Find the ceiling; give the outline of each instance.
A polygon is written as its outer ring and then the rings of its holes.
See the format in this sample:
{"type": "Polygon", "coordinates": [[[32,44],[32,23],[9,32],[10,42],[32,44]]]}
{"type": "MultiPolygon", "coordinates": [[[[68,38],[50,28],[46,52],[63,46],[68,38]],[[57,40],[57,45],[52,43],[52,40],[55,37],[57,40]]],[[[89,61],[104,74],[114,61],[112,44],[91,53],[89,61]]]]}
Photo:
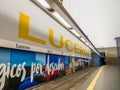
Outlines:
{"type": "Polygon", "coordinates": [[[97,48],[114,47],[116,46],[116,43],[114,39],[116,37],[120,37],[120,0],[64,0],[63,3],[63,5],[65,8],[77,23],[85,34],[86,34],[91,41],[95,46],[97,48]]]}

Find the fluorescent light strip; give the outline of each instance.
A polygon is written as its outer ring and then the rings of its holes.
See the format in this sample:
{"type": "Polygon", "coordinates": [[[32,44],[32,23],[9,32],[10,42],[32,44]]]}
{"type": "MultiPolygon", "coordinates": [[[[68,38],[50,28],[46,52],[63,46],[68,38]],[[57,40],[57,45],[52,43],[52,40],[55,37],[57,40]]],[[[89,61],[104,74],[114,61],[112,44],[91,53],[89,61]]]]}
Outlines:
{"type": "Polygon", "coordinates": [[[71,28],[71,27],[60,15],[56,12],[52,12],[52,13],[58,20],[59,18],[59,22],[60,20],[66,27],[71,28]]]}
{"type": "Polygon", "coordinates": [[[87,42],[81,37],[80,39],[84,42],[87,42]]]}
{"type": "Polygon", "coordinates": [[[48,9],[51,9],[50,5],[44,0],[37,0],[42,6],[48,9]]]}
{"type": "Polygon", "coordinates": [[[90,48],[93,49],[93,47],[89,45],[90,48]]]}
{"type": "Polygon", "coordinates": [[[89,47],[89,43],[86,42],[86,46],[87,44],[89,47]]]}
{"type": "Polygon", "coordinates": [[[73,29],[70,31],[73,33],[78,37],[80,37],[80,35],[73,29]]]}

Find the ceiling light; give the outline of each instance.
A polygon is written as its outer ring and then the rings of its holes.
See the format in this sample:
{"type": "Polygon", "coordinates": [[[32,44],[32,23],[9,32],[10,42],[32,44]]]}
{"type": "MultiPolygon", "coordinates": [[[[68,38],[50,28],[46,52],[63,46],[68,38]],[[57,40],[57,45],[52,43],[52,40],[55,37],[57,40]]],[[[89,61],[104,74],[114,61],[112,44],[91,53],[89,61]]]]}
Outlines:
{"type": "Polygon", "coordinates": [[[86,44],[87,45],[89,46],[89,43],[87,41],[86,44]]]}
{"type": "Polygon", "coordinates": [[[52,13],[58,20],[59,18],[59,22],[60,20],[66,27],[71,28],[71,27],[60,15],[56,12],[52,12],[52,13]]]}
{"type": "Polygon", "coordinates": [[[48,9],[51,9],[50,5],[44,0],[37,0],[42,6],[48,9]]]}
{"type": "Polygon", "coordinates": [[[84,42],[86,41],[81,37],[80,39],[84,42]]]}
{"type": "Polygon", "coordinates": [[[78,37],[80,37],[80,35],[73,29],[70,31],[73,33],[78,37]]]}
{"type": "Polygon", "coordinates": [[[93,49],[93,47],[89,45],[90,48],[93,49]]]}

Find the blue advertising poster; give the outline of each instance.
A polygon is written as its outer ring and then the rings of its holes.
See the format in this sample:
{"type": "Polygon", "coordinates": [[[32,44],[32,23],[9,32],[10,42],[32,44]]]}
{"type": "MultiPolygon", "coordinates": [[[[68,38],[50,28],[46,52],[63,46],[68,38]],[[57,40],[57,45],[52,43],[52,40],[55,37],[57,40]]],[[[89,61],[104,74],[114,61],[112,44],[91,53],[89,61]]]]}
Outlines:
{"type": "Polygon", "coordinates": [[[57,55],[47,54],[46,57],[46,65],[49,64],[51,65],[49,66],[54,65],[51,67],[59,68],[59,66],[63,66],[61,68],[65,69],[64,68],[64,67],[68,68],[69,64],[69,60],[67,56],[63,56],[57,55]]]}
{"type": "Polygon", "coordinates": [[[0,48],[0,64],[3,63],[7,65],[7,63],[11,62],[10,61],[10,49],[2,48],[0,48]]]}
{"type": "Polygon", "coordinates": [[[45,59],[46,55],[47,54],[37,53],[36,52],[35,58],[35,62],[40,64],[45,65],[46,63],[46,57],[45,59]]]}
{"type": "Polygon", "coordinates": [[[67,69],[69,65],[68,58],[69,57],[57,55],[47,54],[46,57],[46,79],[49,80],[52,78],[60,77],[60,74],[62,76],[66,74],[66,67],[67,69]]]}
{"type": "Polygon", "coordinates": [[[67,56],[54,55],[50,54],[39,53],[37,52],[28,51],[13,49],[4,48],[0,48],[0,80],[1,82],[0,86],[0,90],[4,89],[5,90],[25,90],[25,89],[33,86],[47,81],[50,80],[54,79],[58,77],[64,76],[66,73],[66,69],[68,68],[69,64],[69,60],[67,56]]]}
{"type": "Polygon", "coordinates": [[[95,66],[100,66],[101,65],[101,61],[100,56],[95,53],[93,53],[94,65],[95,66]]]}
{"type": "MultiPolygon", "coordinates": [[[[7,90],[24,90],[24,89],[38,84],[42,82],[37,81],[37,79],[34,79],[37,77],[41,75],[45,76],[44,75],[44,73],[43,68],[46,62],[46,54],[39,53],[28,51],[13,49],[4,48],[0,48],[0,77],[1,75],[0,80],[1,82],[0,86],[0,90],[2,89],[7,90]],[[6,67],[6,71],[5,69],[6,67]]],[[[43,78],[45,77],[40,77],[43,78]]]]}
{"type": "Polygon", "coordinates": [[[10,52],[10,60],[11,66],[14,64],[18,64],[16,65],[21,64],[24,62],[26,63],[25,66],[31,66],[32,61],[34,64],[36,62],[35,57],[35,53],[33,52],[31,52],[20,50],[11,49],[10,52]]]}
{"type": "Polygon", "coordinates": [[[70,68],[69,67],[69,60],[68,56],[63,56],[64,61],[66,69],[70,68]]]}

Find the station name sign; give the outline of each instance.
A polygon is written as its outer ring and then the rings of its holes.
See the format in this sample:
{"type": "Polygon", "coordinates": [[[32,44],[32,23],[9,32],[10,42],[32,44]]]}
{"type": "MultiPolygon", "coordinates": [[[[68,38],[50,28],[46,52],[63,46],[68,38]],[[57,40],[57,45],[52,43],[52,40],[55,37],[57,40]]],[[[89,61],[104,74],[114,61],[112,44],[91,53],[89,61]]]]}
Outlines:
{"type": "MultiPolygon", "coordinates": [[[[48,29],[48,42],[47,41],[46,40],[31,36],[29,33],[29,27],[30,17],[25,14],[21,12],[20,11],[19,18],[19,28],[18,32],[19,30],[18,36],[19,38],[30,41],[41,44],[42,45],[46,45],[46,47],[48,43],[51,45],[53,47],[57,49],[61,49],[65,48],[67,50],[65,51],[71,52],[82,55],[89,57],[90,56],[90,52],[84,48],[80,45],[76,43],[69,39],[65,39],[63,35],[61,35],[57,36],[59,37],[58,42],[60,43],[56,43],[55,40],[56,39],[54,35],[55,35],[54,30],[52,29],[48,29]]],[[[16,46],[17,48],[30,49],[30,47],[24,46],[23,46],[16,44],[16,46]]]]}

